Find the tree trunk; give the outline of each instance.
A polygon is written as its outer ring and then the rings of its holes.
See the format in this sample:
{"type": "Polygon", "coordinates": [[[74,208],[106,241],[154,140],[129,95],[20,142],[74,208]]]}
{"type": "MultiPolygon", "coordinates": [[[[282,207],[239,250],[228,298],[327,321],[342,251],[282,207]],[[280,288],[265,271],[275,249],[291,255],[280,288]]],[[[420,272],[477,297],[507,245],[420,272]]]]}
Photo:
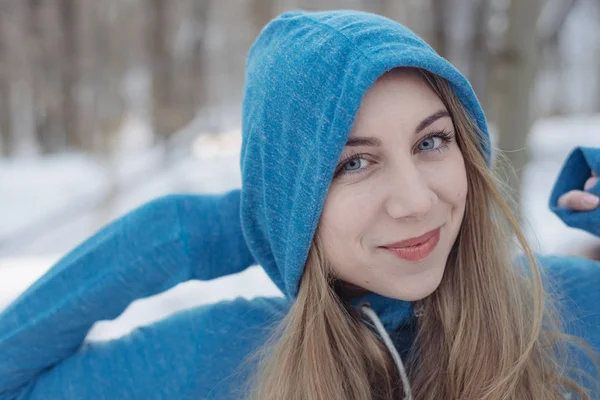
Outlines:
{"type": "MultiPolygon", "coordinates": [[[[27,40],[24,44],[31,70],[30,82],[33,94],[33,107],[34,135],[42,153],[49,153],[56,149],[57,132],[52,122],[56,122],[56,100],[61,95],[51,86],[57,82],[53,74],[56,70],[52,64],[53,52],[57,41],[55,36],[48,30],[48,5],[35,0],[27,0],[26,19],[27,23],[25,27],[27,40]]],[[[55,22],[54,27],[59,26],[55,22]]]]}
{"type": "Polygon", "coordinates": [[[9,66],[8,71],[10,78],[9,86],[10,94],[10,107],[13,144],[13,149],[17,152],[25,151],[29,153],[36,153],[39,148],[35,135],[35,115],[32,84],[34,74],[31,56],[32,52],[32,39],[28,31],[29,20],[28,5],[25,1],[14,1],[6,3],[5,31],[8,35],[7,40],[10,56],[5,60],[9,66]]]}
{"type": "Polygon", "coordinates": [[[77,116],[74,95],[77,79],[76,38],[75,23],[76,19],[74,0],[64,0],[60,3],[44,2],[29,0],[27,4],[27,45],[28,59],[31,64],[35,133],[38,142],[43,153],[50,153],[70,149],[83,149],[83,141],[77,130],[77,116]]]}
{"type": "MultiPolygon", "coordinates": [[[[530,105],[534,92],[539,42],[536,27],[537,18],[540,12],[541,0],[532,0],[526,1],[512,0],[507,11],[508,25],[503,40],[503,46],[500,52],[492,57],[493,65],[492,85],[494,96],[492,111],[492,118],[498,129],[498,146],[507,156],[514,169],[514,173],[500,165],[496,167],[506,178],[516,201],[520,202],[522,175],[529,158],[529,153],[526,147],[526,139],[532,124],[532,118],[530,105]]],[[[514,210],[519,216],[521,210],[514,210]]]]}
{"type": "Polygon", "coordinates": [[[469,70],[470,80],[484,110],[488,110],[488,89],[487,85],[489,80],[488,74],[489,70],[489,51],[487,43],[488,41],[488,23],[490,15],[490,0],[479,0],[476,5],[474,23],[474,32],[472,40],[472,46],[469,70]]]}
{"type": "Polygon", "coordinates": [[[408,21],[408,6],[405,1],[391,0],[386,0],[383,5],[383,9],[387,17],[406,25],[408,21]]]}
{"type": "Polygon", "coordinates": [[[102,39],[97,42],[96,52],[102,61],[102,68],[97,71],[96,82],[97,80],[95,118],[97,128],[96,132],[98,136],[95,141],[96,150],[102,158],[111,159],[118,143],[122,124],[126,114],[124,98],[122,94],[122,84],[126,69],[125,57],[127,53],[122,47],[124,31],[127,21],[121,20],[122,15],[119,8],[122,7],[119,0],[104,0],[103,4],[97,3],[96,18],[98,18],[97,37],[102,39]]]}
{"type": "Polygon", "coordinates": [[[168,22],[166,13],[168,8],[167,3],[162,0],[148,0],[148,7],[149,17],[147,21],[147,31],[149,53],[152,81],[152,126],[159,141],[165,141],[171,131],[171,128],[168,122],[168,113],[167,106],[170,102],[169,89],[169,83],[172,81],[171,60],[168,47],[168,22]]]}
{"type": "Polygon", "coordinates": [[[95,103],[93,119],[95,123],[93,146],[93,152],[103,169],[107,184],[107,189],[95,213],[98,226],[105,224],[113,214],[115,202],[121,190],[119,182],[118,159],[121,129],[126,113],[124,97],[121,92],[123,79],[126,68],[126,57],[127,53],[123,47],[128,21],[123,20],[123,4],[118,0],[103,0],[103,3],[94,2],[94,14],[96,22],[95,31],[95,51],[101,67],[94,70],[95,94],[95,103]]]}
{"type": "Polygon", "coordinates": [[[60,107],[63,126],[68,143],[75,149],[84,150],[90,147],[79,128],[78,119],[78,108],[75,96],[79,79],[78,56],[77,4],[76,0],[62,0],[61,5],[61,20],[62,28],[61,32],[62,44],[62,55],[60,64],[61,72],[60,80],[61,82],[61,103],[60,107]]]}
{"type": "Polygon", "coordinates": [[[249,7],[251,12],[250,15],[251,20],[254,26],[257,30],[257,34],[274,16],[275,12],[276,0],[251,0],[249,7]]]}
{"type": "Polygon", "coordinates": [[[1,146],[1,154],[4,158],[10,156],[12,152],[12,127],[11,114],[10,91],[10,79],[8,59],[9,58],[8,49],[8,37],[5,28],[6,23],[5,19],[7,16],[5,10],[0,10],[0,124],[1,146]]]}
{"type": "Polygon", "coordinates": [[[446,29],[446,21],[448,17],[448,12],[447,7],[449,0],[432,0],[433,15],[432,34],[433,41],[431,44],[438,54],[444,57],[448,57],[448,48],[446,29]]]}
{"type": "Polygon", "coordinates": [[[210,1],[203,1],[192,0],[192,8],[193,22],[195,30],[195,35],[191,56],[191,71],[193,82],[192,88],[194,92],[193,103],[196,109],[200,108],[205,106],[208,98],[207,91],[206,72],[204,56],[205,56],[205,46],[208,22],[208,17],[210,9],[210,1]]]}

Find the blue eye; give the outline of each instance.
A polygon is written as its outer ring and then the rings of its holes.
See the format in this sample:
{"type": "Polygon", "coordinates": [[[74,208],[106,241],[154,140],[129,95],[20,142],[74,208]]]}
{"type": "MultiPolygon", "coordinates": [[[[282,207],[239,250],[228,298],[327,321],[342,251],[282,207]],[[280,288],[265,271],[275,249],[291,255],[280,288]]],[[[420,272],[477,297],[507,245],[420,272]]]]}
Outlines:
{"type": "Polygon", "coordinates": [[[417,146],[416,151],[427,152],[434,150],[440,152],[444,151],[448,146],[449,143],[454,139],[454,135],[448,131],[443,130],[438,132],[433,132],[425,136],[417,146]]]}
{"type": "Polygon", "coordinates": [[[340,175],[346,175],[359,174],[367,171],[371,163],[371,161],[366,158],[364,154],[351,154],[344,158],[338,165],[334,174],[334,178],[340,175]]]}
{"type": "Polygon", "coordinates": [[[434,137],[430,137],[425,139],[418,145],[418,149],[424,151],[432,150],[438,148],[442,143],[443,145],[443,139],[439,137],[435,136],[434,137]]]}
{"type": "Polygon", "coordinates": [[[342,166],[342,170],[345,171],[356,171],[364,167],[368,164],[368,161],[364,158],[356,157],[358,158],[355,158],[350,160],[342,166]]]}

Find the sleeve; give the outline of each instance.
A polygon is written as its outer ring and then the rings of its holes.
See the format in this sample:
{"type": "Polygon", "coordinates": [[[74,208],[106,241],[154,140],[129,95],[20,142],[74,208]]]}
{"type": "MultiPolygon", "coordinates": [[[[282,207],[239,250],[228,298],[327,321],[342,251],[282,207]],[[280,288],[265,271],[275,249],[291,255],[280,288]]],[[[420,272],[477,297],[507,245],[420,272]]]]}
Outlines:
{"type": "MultiPolygon", "coordinates": [[[[559,308],[567,333],[581,338],[590,345],[593,352],[600,358],[600,262],[579,257],[565,256],[539,256],[538,258],[548,277],[550,291],[557,297],[559,308]]],[[[552,190],[550,200],[550,209],[568,226],[581,229],[600,237],[600,208],[586,212],[576,211],[561,207],[557,203],[560,196],[572,190],[583,190],[584,184],[593,171],[600,175],[600,148],[577,147],[569,155],[552,190]]],[[[595,379],[599,379],[598,372],[588,354],[576,348],[573,356],[576,365],[595,379]]],[[[600,196],[600,182],[587,191],[600,196]]]]}
{"type": "Polygon", "coordinates": [[[131,333],[119,339],[102,342],[88,342],[58,365],[46,370],[20,390],[18,396],[13,398],[33,400],[49,399],[76,400],[86,399],[103,400],[144,400],[155,399],[206,400],[210,399],[231,400],[243,398],[242,393],[257,360],[251,357],[266,341],[265,327],[280,320],[286,308],[285,298],[257,298],[252,300],[238,299],[196,307],[176,313],[151,325],[138,328],[131,333]]]}
{"type": "MultiPolygon", "coordinates": [[[[72,363],[67,359],[79,350],[90,328],[96,321],[115,319],[134,300],[159,293],[189,279],[210,279],[240,271],[254,263],[241,232],[239,213],[240,192],[236,190],[223,195],[208,196],[196,195],[171,195],[160,198],[144,205],[112,223],[81,244],[62,259],[0,314],[0,399],[28,398],[20,395],[44,374],[63,363],[72,363]]],[[[64,367],[61,378],[51,382],[69,382],[71,374],[78,376],[73,368],[64,367]]],[[[97,362],[90,359],[90,369],[97,362]]],[[[96,361],[103,366],[100,356],[96,361]]],[[[87,375],[81,375],[80,379],[85,380],[87,375]]]]}
{"type": "MultiPolygon", "coordinates": [[[[600,358],[600,263],[585,258],[573,256],[545,256],[537,255],[537,259],[544,272],[544,282],[546,290],[550,293],[561,317],[565,333],[581,338],[589,345],[593,353],[600,358]]],[[[573,366],[582,370],[595,380],[600,379],[594,364],[587,351],[576,346],[570,355],[570,360],[573,366]]]]}
{"type": "MultiPolygon", "coordinates": [[[[563,207],[559,207],[557,203],[560,196],[572,190],[582,190],[587,179],[591,176],[591,172],[593,171],[600,175],[600,148],[593,148],[577,147],[568,157],[551,192],[549,207],[568,226],[581,229],[600,237],[600,207],[588,212],[575,211],[563,207]]],[[[590,192],[600,196],[600,183],[589,189],[590,192]]]]}

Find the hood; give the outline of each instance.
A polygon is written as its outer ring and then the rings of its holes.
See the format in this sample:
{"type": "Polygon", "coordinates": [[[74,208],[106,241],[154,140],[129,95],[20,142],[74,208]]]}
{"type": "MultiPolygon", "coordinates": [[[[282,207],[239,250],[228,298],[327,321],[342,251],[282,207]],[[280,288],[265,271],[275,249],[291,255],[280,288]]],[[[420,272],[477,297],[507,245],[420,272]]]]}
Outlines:
{"type": "MultiPolygon", "coordinates": [[[[468,112],[484,134],[481,140],[489,161],[490,153],[488,129],[482,109],[467,79],[414,33],[399,23],[378,15],[352,10],[321,12],[292,11],[281,14],[265,26],[251,48],[247,60],[242,115],[242,134],[241,169],[242,174],[241,211],[242,230],[252,255],[287,297],[295,299],[309,250],[337,162],[346,142],[363,96],[381,75],[395,67],[418,67],[448,80],[468,112]]],[[[369,301],[386,326],[394,325],[411,313],[412,304],[372,294],[361,300],[369,301]]]]}

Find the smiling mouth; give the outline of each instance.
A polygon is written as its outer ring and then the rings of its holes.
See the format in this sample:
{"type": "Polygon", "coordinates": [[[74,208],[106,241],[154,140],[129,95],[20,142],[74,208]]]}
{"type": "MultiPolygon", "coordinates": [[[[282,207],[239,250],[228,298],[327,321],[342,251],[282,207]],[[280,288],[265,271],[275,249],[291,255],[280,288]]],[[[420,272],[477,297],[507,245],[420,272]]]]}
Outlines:
{"type": "Polygon", "coordinates": [[[440,227],[419,237],[400,242],[387,246],[381,247],[397,257],[407,261],[418,262],[427,258],[439,244],[441,227],[440,227]]]}

